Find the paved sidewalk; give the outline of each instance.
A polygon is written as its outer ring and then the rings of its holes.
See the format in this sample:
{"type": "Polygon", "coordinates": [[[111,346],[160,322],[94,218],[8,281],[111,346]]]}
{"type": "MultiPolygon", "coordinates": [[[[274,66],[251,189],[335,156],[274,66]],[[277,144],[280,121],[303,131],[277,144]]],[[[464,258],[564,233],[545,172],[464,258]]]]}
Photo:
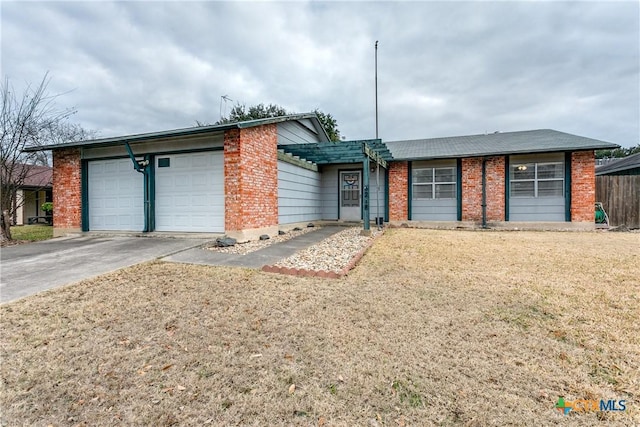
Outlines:
{"type": "Polygon", "coordinates": [[[181,263],[223,266],[232,266],[258,269],[266,265],[274,264],[298,251],[306,248],[325,239],[334,234],[345,229],[343,226],[323,226],[322,228],[296,237],[281,243],[277,243],[250,253],[244,255],[224,253],[202,249],[201,247],[189,249],[163,258],[160,260],[181,263]]]}

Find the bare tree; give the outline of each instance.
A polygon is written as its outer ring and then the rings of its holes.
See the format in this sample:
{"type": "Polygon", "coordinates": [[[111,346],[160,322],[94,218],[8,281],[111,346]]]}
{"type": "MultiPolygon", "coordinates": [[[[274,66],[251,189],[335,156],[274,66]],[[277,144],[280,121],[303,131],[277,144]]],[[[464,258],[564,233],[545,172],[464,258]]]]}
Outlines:
{"type": "Polygon", "coordinates": [[[71,124],[67,120],[75,113],[75,109],[56,109],[55,100],[60,95],[49,95],[46,90],[50,80],[48,72],[37,86],[28,85],[22,95],[17,95],[10,84],[8,78],[4,79],[0,88],[2,103],[0,115],[0,207],[1,242],[11,240],[10,219],[19,205],[15,199],[16,192],[23,184],[29,173],[29,168],[24,166],[34,164],[47,165],[51,161],[47,154],[40,153],[24,153],[23,150],[28,147],[81,139],[88,139],[95,134],[83,130],[79,125],[71,124]]]}

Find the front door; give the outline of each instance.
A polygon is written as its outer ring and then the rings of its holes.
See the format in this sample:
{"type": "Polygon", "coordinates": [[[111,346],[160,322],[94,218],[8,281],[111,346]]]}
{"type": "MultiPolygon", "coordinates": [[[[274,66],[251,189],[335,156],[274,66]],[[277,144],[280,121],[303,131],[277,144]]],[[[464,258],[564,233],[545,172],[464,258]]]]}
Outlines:
{"type": "Polygon", "coordinates": [[[346,221],[359,221],[361,218],[361,171],[341,171],[339,176],[340,188],[340,219],[346,221]]]}

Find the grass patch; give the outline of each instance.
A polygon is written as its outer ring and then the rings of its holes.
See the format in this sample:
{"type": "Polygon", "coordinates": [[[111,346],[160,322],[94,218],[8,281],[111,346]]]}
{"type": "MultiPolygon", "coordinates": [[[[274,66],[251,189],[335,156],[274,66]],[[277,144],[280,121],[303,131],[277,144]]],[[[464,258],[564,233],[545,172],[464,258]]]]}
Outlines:
{"type": "Polygon", "coordinates": [[[353,272],[339,280],[284,276],[249,270],[153,262],[136,266],[0,306],[0,408],[0,425],[380,425],[463,425],[467,426],[538,425],[588,426],[603,423],[623,426],[640,424],[640,258],[638,233],[482,232],[396,229],[380,237],[353,272]],[[553,407],[560,395],[567,399],[626,399],[625,412],[573,413],[566,417],[553,407]]]}
{"type": "Polygon", "coordinates": [[[16,240],[27,241],[39,241],[51,239],[53,238],[53,227],[46,225],[37,225],[27,225],[15,226],[11,227],[12,238],[16,240]]]}

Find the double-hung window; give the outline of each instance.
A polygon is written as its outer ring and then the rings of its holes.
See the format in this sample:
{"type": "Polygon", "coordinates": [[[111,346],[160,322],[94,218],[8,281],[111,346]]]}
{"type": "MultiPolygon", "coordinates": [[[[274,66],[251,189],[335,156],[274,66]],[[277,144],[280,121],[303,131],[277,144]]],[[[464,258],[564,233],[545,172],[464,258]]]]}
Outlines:
{"type": "Polygon", "coordinates": [[[432,167],[428,168],[412,169],[412,199],[451,199],[456,198],[456,174],[455,167],[432,167]]]}
{"type": "Polygon", "coordinates": [[[510,166],[510,197],[534,198],[557,197],[563,197],[564,193],[564,162],[549,162],[541,163],[527,162],[525,163],[515,163],[510,166]]]}

